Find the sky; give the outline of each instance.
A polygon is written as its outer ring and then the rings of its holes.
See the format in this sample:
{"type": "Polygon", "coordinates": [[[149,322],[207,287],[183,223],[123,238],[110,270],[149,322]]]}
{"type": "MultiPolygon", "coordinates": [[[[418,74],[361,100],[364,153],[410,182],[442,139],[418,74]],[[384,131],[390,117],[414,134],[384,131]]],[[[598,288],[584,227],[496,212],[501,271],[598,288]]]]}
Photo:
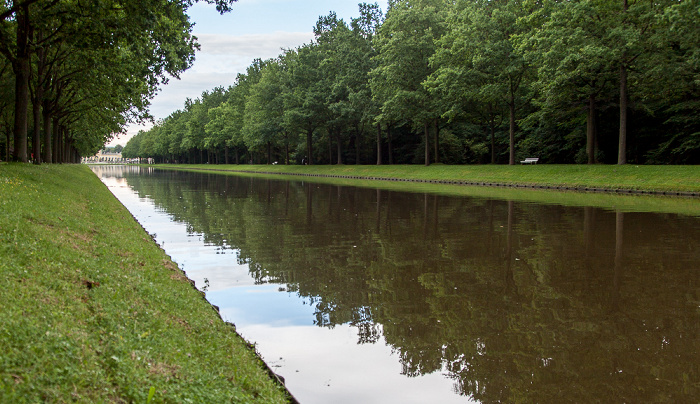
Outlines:
{"type": "MultiPolygon", "coordinates": [[[[178,109],[182,109],[187,98],[196,99],[205,91],[220,86],[226,88],[234,84],[237,73],[243,73],[255,58],[268,59],[280,55],[283,48],[290,49],[312,41],[313,37],[312,29],[319,17],[327,15],[332,11],[347,22],[359,15],[358,2],[375,3],[370,0],[237,0],[232,11],[223,15],[218,14],[213,6],[203,2],[195,4],[188,11],[191,21],[195,24],[193,32],[202,48],[196,52],[196,59],[192,67],[181,75],[180,80],[171,79],[168,85],[164,86],[152,101],[150,111],[156,120],[165,118],[178,109]]],[[[114,137],[106,146],[125,145],[140,129],[149,129],[152,125],[130,125],[125,133],[114,137]]],[[[387,0],[376,0],[384,12],[387,7],[387,0]]]]}

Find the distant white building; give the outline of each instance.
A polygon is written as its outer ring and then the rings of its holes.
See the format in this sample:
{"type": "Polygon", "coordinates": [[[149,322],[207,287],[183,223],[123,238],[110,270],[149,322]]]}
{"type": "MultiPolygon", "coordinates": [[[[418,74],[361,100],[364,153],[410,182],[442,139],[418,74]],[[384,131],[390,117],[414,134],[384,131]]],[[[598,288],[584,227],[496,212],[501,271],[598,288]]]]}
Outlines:
{"type": "Polygon", "coordinates": [[[124,159],[120,151],[119,153],[113,152],[105,152],[104,150],[100,150],[97,154],[91,157],[84,157],[82,160],[83,163],[92,164],[97,164],[101,163],[108,164],[128,164],[139,163],[139,159],[124,159]]]}

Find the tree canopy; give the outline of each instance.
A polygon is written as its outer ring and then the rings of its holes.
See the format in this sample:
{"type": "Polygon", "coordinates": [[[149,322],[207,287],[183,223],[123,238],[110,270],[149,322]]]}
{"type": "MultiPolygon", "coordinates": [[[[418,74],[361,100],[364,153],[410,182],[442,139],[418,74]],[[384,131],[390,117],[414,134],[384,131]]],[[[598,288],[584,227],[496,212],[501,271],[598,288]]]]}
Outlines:
{"type": "MultiPolygon", "coordinates": [[[[531,156],[550,163],[693,164],[700,162],[700,120],[697,113],[700,97],[700,13],[694,0],[667,0],[651,3],[614,0],[577,0],[572,2],[515,0],[501,1],[391,0],[385,14],[377,4],[359,4],[359,17],[345,21],[332,12],[317,19],[313,40],[269,60],[255,60],[231,87],[208,90],[131,141],[124,151],[127,157],[150,157],[160,162],[358,164],[409,163],[514,163],[531,156]]],[[[147,116],[148,101],[158,86],[190,66],[196,45],[185,12],[191,2],[150,1],[138,3],[96,2],[98,27],[79,19],[51,20],[47,17],[60,6],[78,15],[82,8],[72,3],[34,1],[6,3],[1,13],[10,13],[2,24],[2,49],[5,59],[0,79],[7,97],[16,100],[14,110],[40,110],[45,116],[35,115],[33,124],[87,154],[128,122],[147,116]],[[31,63],[30,86],[24,89],[21,75],[24,51],[31,63]],[[29,9],[31,35],[21,42],[23,6],[29,9]],[[22,105],[24,90],[37,106],[22,105]],[[100,78],[81,74],[96,69],[105,74],[100,78]],[[39,47],[39,38],[53,46],[39,47]]],[[[1,117],[4,127],[15,127],[14,143],[8,134],[4,143],[22,144],[16,128],[28,126],[5,106],[1,117]]],[[[228,11],[231,1],[219,1],[219,10],[228,11]]]]}
{"type": "MultiPolygon", "coordinates": [[[[196,0],[147,0],[143,1],[109,0],[77,2],[70,0],[14,0],[0,2],[0,67],[3,98],[14,100],[12,105],[2,104],[2,127],[5,132],[4,147],[7,155],[18,161],[51,162],[76,161],[80,156],[94,154],[116,133],[122,131],[126,124],[147,118],[150,99],[155,95],[159,87],[191,66],[197,45],[186,11],[196,0]],[[33,130],[31,148],[27,148],[29,128],[33,130]]],[[[230,10],[234,0],[205,0],[223,13],[230,10]]]]}

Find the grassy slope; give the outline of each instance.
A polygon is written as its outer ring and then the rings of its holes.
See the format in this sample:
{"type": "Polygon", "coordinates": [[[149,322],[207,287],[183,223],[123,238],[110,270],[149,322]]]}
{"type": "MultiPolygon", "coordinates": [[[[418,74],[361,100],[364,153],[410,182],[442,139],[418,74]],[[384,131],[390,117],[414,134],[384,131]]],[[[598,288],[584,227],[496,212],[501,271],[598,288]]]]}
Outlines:
{"type": "Polygon", "coordinates": [[[419,165],[359,165],[321,165],[313,166],[291,165],[218,165],[214,166],[194,165],[168,165],[163,167],[192,167],[223,170],[237,170],[253,172],[270,172],[296,174],[311,174],[408,179],[479,182],[529,185],[539,185],[656,191],[700,192],[700,166],[689,166],[583,165],[550,165],[546,164],[532,165],[462,165],[456,166],[439,164],[426,167],[419,165]]]}
{"type": "Polygon", "coordinates": [[[285,392],[270,380],[258,360],[229,324],[224,323],[180,271],[86,166],[43,166],[0,164],[0,348],[0,402],[146,402],[152,393],[152,402],[286,402],[285,392]]]}
{"type": "MultiPolygon", "coordinates": [[[[613,193],[598,193],[569,191],[454,185],[414,182],[375,181],[358,179],[330,178],[325,175],[389,178],[411,178],[436,179],[434,175],[442,170],[448,173],[447,177],[455,181],[456,176],[473,171],[485,178],[488,174],[489,181],[502,182],[507,175],[499,176],[499,172],[487,173],[490,167],[502,172],[528,173],[530,181],[535,177],[545,177],[545,172],[550,172],[550,166],[545,171],[535,167],[480,166],[470,167],[435,166],[435,170],[430,171],[430,167],[410,166],[313,166],[227,165],[160,165],[159,168],[201,171],[206,170],[237,175],[237,171],[244,171],[254,173],[275,172],[280,173],[322,175],[322,177],[304,177],[258,174],[275,179],[288,179],[330,183],[338,185],[358,186],[410,192],[425,192],[441,194],[512,200],[516,201],[577,206],[591,206],[614,210],[671,213],[696,216],[700,216],[700,204],[697,197],[683,197],[652,195],[629,195],[613,193]]],[[[646,180],[656,184],[657,189],[671,190],[681,188],[691,192],[700,192],[700,166],[669,167],[656,167],[652,170],[644,170],[645,173],[654,172],[656,177],[664,177],[646,180]],[[660,182],[668,183],[667,188],[661,188],[660,182]],[[673,185],[683,183],[682,187],[673,185]]],[[[580,173],[602,172],[609,176],[616,174],[617,166],[600,167],[596,166],[589,169],[583,168],[580,173]]],[[[620,182],[629,184],[632,180],[628,174],[623,182],[618,175],[615,179],[610,178],[609,188],[620,188],[620,182]]],[[[561,176],[546,183],[571,184],[562,182],[567,179],[561,176]]],[[[572,178],[574,174],[569,174],[568,178],[572,178]]],[[[566,168],[572,166],[558,166],[566,168]]]]}

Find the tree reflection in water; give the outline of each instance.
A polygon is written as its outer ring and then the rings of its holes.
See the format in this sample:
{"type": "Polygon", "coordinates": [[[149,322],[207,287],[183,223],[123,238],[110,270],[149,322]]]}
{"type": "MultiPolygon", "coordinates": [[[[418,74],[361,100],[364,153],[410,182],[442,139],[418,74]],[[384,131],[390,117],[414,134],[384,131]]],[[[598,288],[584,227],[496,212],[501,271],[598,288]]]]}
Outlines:
{"type": "Polygon", "coordinates": [[[457,392],[485,402],[689,402],[700,398],[700,290],[698,282],[700,267],[700,220],[676,215],[612,212],[588,207],[580,208],[342,187],[304,182],[289,182],[234,176],[156,171],[146,175],[125,174],[129,185],[143,196],[148,195],[159,207],[213,244],[239,250],[239,261],[247,263],[256,282],[286,284],[286,289],[316,303],[315,323],[322,328],[349,323],[357,328],[360,344],[376,343],[383,337],[399,356],[405,376],[442,371],[454,380],[457,392]]]}

